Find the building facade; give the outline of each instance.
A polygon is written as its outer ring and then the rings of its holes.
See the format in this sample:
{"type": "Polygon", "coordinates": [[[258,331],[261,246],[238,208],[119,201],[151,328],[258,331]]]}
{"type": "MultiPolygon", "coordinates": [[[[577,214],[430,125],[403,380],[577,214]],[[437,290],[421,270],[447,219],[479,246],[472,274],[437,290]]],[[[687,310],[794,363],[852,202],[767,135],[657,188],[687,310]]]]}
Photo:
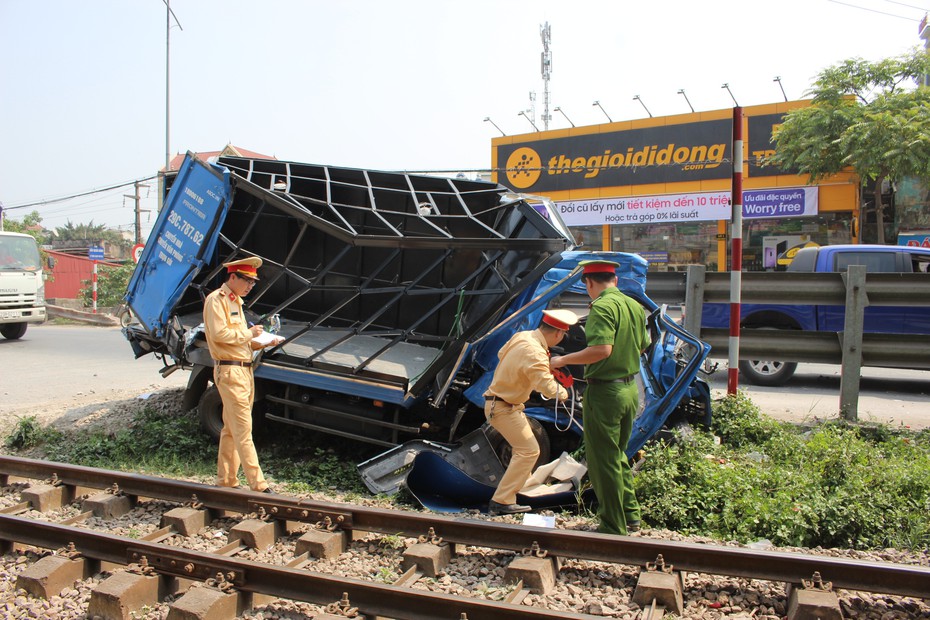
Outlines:
{"type": "MultiPolygon", "coordinates": [[[[518,192],[545,196],[553,201],[583,249],[624,251],[643,254],[653,270],[679,270],[690,264],[703,264],[713,270],[727,270],[731,218],[733,109],[711,111],[501,137],[492,139],[492,169],[499,171],[494,180],[518,192]]],[[[860,182],[852,173],[840,173],[811,186],[806,176],[765,164],[765,157],[773,153],[772,134],[789,110],[811,104],[807,100],[743,107],[743,267],[747,270],[771,270],[784,264],[787,250],[807,243],[830,244],[858,242],[860,182]]]]}

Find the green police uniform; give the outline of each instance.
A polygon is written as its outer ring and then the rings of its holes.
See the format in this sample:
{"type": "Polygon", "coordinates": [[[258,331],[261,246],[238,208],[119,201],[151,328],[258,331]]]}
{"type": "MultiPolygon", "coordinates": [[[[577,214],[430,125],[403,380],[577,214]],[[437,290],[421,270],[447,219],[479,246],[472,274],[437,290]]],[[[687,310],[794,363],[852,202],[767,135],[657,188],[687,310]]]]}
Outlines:
{"type": "Polygon", "coordinates": [[[640,371],[640,354],[650,342],[645,323],[645,311],[639,303],[623,294],[615,287],[608,287],[592,302],[585,329],[587,346],[612,345],[612,353],[604,360],[588,365],[585,370],[585,378],[588,382],[584,397],[583,419],[588,473],[598,499],[599,531],[626,535],[628,522],[639,522],[640,508],[634,492],[631,465],[625,453],[639,405],[635,375],[640,371]]]}

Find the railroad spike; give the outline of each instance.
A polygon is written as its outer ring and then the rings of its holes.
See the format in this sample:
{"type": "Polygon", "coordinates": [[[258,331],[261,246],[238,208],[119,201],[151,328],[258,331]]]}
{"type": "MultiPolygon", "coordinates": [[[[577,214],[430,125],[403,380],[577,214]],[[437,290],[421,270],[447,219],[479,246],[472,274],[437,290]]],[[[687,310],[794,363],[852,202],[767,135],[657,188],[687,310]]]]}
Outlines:
{"type": "Polygon", "coordinates": [[[69,542],[67,546],[58,550],[57,554],[68,558],[73,560],[82,557],[81,552],[77,550],[74,542],[69,542]]]}
{"type": "Polygon", "coordinates": [[[654,572],[673,573],[673,564],[666,565],[663,555],[659,554],[656,559],[655,563],[648,563],[647,561],[646,567],[647,571],[654,572]]]}
{"type": "Polygon", "coordinates": [[[537,541],[533,541],[531,548],[524,548],[521,552],[522,555],[527,556],[531,556],[541,558],[545,558],[548,554],[548,550],[541,549],[537,541]]]}
{"type": "Polygon", "coordinates": [[[832,591],[832,582],[827,581],[823,581],[822,577],[819,571],[815,571],[810,580],[806,580],[802,579],[802,586],[806,589],[813,589],[825,591],[832,591]]]}
{"type": "Polygon", "coordinates": [[[325,612],[329,614],[342,616],[345,617],[358,617],[358,607],[352,607],[347,592],[343,592],[341,600],[330,604],[325,607],[325,612]]]}
{"type": "Polygon", "coordinates": [[[437,536],[434,528],[429,526],[428,533],[424,536],[418,536],[418,542],[423,543],[427,543],[439,546],[446,544],[441,537],[437,536]]]}

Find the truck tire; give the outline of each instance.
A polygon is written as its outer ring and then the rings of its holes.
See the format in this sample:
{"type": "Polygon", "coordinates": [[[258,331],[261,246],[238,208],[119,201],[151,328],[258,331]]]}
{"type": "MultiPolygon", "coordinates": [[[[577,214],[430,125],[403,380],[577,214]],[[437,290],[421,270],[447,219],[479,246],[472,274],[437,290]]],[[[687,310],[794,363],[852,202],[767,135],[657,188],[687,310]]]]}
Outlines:
{"type": "MultiPolygon", "coordinates": [[[[533,467],[534,470],[541,465],[549,462],[551,458],[550,440],[546,431],[540,422],[533,418],[527,417],[527,420],[534,435],[539,445],[540,453],[533,467]]],[[[489,425],[486,425],[486,434],[492,448],[504,466],[508,466],[511,458],[511,446],[498,431],[489,425]]]]}
{"type": "Polygon", "coordinates": [[[198,405],[198,413],[202,430],[216,442],[219,442],[220,435],[223,427],[223,407],[220,395],[215,385],[212,385],[204,391],[198,405]]]}
{"type": "Polygon", "coordinates": [[[785,384],[795,373],[797,366],[797,362],[786,362],[774,360],[740,360],[739,365],[740,374],[745,377],[751,383],[761,386],[780,386],[785,384]]]}
{"type": "Polygon", "coordinates": [[[26,333],[27,327],[27,323],[24,322],[20,323],[13,323],[0,326],[0,334],[6,339],[15,340],[21,338],[26,333]]]}
{"type": "MultiPolygon", "coordinates": [[[[203,393],[198,405],[198,413],[202,430],[216,442],[218,442],[223,428],[223,406],[221,398],[215,385],[210,385],[203,393]]],[[[253,429],[253,435],[263,427],[264,415],[253,405],[252,417],[253,429]]],[[[262,401],[265,388],[256,382],[255,405],[262,401]]]]}

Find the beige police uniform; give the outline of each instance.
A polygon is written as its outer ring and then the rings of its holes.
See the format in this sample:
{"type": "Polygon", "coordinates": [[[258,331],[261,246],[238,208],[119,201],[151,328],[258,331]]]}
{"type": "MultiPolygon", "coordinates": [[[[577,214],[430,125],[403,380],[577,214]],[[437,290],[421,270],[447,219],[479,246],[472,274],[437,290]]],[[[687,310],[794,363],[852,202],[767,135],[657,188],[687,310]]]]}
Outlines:
{"type": "MultiPolygon", "coordinates": [[[[253,348],[261,348],[252,344],[252,335],[244,315],[242,299],[225,284],[206,297],[204,308],[204,322],[206,339],[214,364],[214,382],[220,394],[223,405],[223,428],[220,436],[217,469],[218,473],[217,484],[224,487],[238,487],[238,471],[241,465],[251,490],[263,491],[269,486],[260,467],[252,436],[252,408],[254,397],[254,379],[251,365],[253,348]]],[[[249,265],[261,259],[245,259],[228,265],[250,261],[249,265]]],[[[251,275],[255,273],[254,269],[242,272],[251,275]]]]}
{"type": "Polygon", "coordinates": [[[485,397],[485,414],[489,424],[505,438],[512,448],[511,460],[492,498],[498,504],[508,505],[516,503],[516,494],[525,484],[539,455],[539,447],[524,413],[524,404],[534,389],[546,397],[563,400],[568,397],[566,390],[556,382],[550,370],[548,347],[542,332],[538,330],[518,332],[503,346],[498,355],[500,361],[485,397]]]}

